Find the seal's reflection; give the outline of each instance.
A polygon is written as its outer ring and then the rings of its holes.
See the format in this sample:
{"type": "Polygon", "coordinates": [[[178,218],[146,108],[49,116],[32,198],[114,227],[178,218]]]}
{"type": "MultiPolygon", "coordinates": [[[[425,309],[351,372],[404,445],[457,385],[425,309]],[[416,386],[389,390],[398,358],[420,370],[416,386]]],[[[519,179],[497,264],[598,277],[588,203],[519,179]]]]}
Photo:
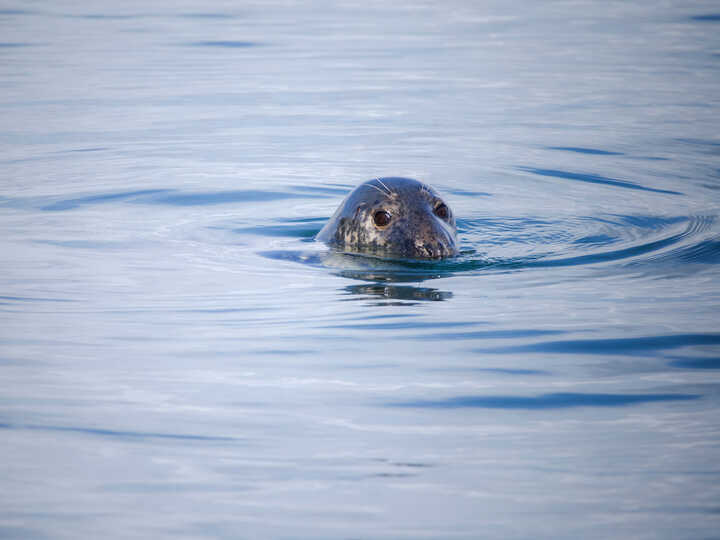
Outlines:
{"type": "Polygon", "coordinates": [[[290,260],[313,266],[329,269],[336,275],[366,283],[348,286],[340,290],[353,295],[379,297],[387,300],[394,299],[402,301],[443,301],[452,297],[452,293],[433,288],[410,285],[398,285],[398,283],[414,283],[452,276],[453,272],[446,267],[447,263],[426,263],[387,260],[359,255],[334,252],[269,251],[260,253],[265,257],[280,260],[290,260]]]}
{"type": "Polygon", "coordinates": [[[393,299],[409,301],[443,301],[452,297],[452,293],[448,291],[441,291],[434,288],[418,287],[403,285],[391,285],[383,283],[375,283],[346,286],[343,290],[354,295],[370,296],[379,297],[385,299],[393,299]]]}

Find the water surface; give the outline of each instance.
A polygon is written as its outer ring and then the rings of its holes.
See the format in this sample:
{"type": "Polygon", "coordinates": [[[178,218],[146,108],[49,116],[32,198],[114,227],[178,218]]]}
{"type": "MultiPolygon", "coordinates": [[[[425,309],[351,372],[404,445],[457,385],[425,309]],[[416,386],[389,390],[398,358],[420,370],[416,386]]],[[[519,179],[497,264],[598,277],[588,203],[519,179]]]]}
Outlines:
{"type": "Polygon", "coordinates": [[[720,256],[719,19],[713,3],[449,3],[257,2],[92,3],[42,2],[0,8],[0,220],[2,259],[0,290],[1,455],[0,536],[10,538],[713,538],[720,525],[719,453],[720,365],[720,256]],[[311,240],[350,189],[376,176],[414,176],[438,188],[458,216],[462,255],[442,262],[391,261],[333,253],[311,240]]]}

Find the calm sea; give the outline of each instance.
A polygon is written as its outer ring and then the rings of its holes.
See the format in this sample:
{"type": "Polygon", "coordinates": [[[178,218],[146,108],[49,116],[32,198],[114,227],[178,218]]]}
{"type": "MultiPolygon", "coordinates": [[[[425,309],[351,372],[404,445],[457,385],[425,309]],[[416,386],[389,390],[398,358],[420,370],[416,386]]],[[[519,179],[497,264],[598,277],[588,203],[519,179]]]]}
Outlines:
{"type": "Polygon", "coordinates": [[[717,2],[463,1],[223,1],[7,1],[0,6],[0,535],[13,539],[143,538],[306,539],[710,539],[720,531],[720,12],[717,2]],[[393,262],[331,253],[312,239],[350,189],[377,175],[420,178],[441,192],[459,219],[462,254],[456,260],[434,263],[393,262]]]}

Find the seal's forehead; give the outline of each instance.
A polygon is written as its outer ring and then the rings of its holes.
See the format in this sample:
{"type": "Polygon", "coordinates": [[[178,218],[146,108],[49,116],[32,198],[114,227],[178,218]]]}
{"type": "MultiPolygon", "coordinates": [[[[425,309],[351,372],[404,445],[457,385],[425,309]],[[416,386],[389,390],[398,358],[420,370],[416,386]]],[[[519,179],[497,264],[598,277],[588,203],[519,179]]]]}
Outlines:
{"type": "Polygon", "coordinates": [[[370,180],[359,186],[364,191],[375,191],[389,198],[394,198],[401,195],[406,196],[414,196],[421,193],[431,197],[438,197],[437,193],[429,186],[417,180],[407,178],[395,177],[383,177],[370,180]]]}
{"type": "Polygon", "coordinates": [[[383,177],[370,180],[360,185],[348,195],[338,210],[339,215],[349,217],[359,208],[365,206],[369,207],[382,206],[389,208],[410,207],[420,204],[433,204],[434,200],[439,199],[439,195],[428,185],[413,179],[396,177],[383,177]]]}

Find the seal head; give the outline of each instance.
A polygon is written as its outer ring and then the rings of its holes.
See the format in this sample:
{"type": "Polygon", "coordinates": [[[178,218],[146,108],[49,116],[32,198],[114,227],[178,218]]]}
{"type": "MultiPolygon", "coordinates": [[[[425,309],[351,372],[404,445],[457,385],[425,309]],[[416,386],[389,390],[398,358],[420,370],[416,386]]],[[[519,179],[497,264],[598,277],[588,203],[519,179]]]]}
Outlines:
{"type": "Polygon", "coordinates": [[[377,178],[362,184],[349,194],[317,236],[316,240],[322,241],[341,251],[367,254],[392,258],[437,259],[456,256],[458,252],[457,245],[457,231],[454,214],[434,189],[416,180],[404,178],[377,178]]]}

